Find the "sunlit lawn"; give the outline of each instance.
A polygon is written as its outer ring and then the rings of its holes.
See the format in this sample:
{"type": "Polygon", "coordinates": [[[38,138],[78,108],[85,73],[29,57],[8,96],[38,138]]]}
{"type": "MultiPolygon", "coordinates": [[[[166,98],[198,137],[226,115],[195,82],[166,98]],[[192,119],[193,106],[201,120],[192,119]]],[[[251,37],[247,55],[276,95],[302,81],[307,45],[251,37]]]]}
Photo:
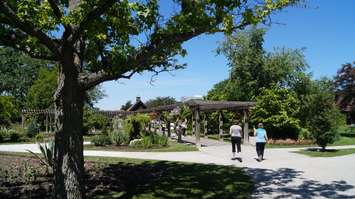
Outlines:
{"type": "Polygon", "coordinates": [[[305,155],[312,157],[332,157],[348,155],[353,154],[355,153],[355,148],[351,148],[347,149],[336,149],[338,150],[332,149],[324,151],[319,151],[315,149],[309,149],[297,151],[294,153],[297,153],[305,155]]]}

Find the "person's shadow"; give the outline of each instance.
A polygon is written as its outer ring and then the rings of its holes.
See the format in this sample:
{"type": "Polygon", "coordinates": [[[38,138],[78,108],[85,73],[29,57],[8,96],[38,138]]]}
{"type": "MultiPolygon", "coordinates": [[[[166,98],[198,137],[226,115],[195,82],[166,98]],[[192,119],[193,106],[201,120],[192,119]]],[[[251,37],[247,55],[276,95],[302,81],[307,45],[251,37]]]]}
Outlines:
{"type": "Polygon", "coordinates": [[[242,158],[240,157],[234,157],[230,160],[239,160],[237,161],[242,162],[242,158]]]}

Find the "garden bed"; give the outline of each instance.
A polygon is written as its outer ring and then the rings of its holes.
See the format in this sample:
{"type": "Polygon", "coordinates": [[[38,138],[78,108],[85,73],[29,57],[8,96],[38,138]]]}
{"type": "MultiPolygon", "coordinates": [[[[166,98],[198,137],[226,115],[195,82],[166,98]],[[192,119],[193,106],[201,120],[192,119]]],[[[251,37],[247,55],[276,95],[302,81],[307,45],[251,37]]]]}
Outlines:
{"type": "MultiPolygon", "coordinates": [[[[131,159],[94,157],[85,157],[85,166],[87,173],[85,178],[87,194],[87,198],[134,198],[138,199],[169,198],[187,198],[191,199],[210,198],[249,198],[253,188],[253,183],[250,177],[245,174],[240,168],[224,166],[185,163],[161,161],[151,161],[131,159]]],[[[13,153],[10,154],[0,153],[0,198],[48,198],[52,192],[52,183],[44,168],[40,165],[38,160],[27,156],[18,156],[13,153]]]]}
{"type": "Polygon", "coordinates": [[[95,150],[112,151],[116,151],[135,152],[181,152],[194,151],[198,151],[198,150],[194,145],[177,143],[172,141],[169,141],[168,146],[162,147],[158,147],[146,148],[140,147],[120,146],[113,145],[101,146],[96,146],[92,144],[88,145],[84,145],[84,150],[95,150]]]}

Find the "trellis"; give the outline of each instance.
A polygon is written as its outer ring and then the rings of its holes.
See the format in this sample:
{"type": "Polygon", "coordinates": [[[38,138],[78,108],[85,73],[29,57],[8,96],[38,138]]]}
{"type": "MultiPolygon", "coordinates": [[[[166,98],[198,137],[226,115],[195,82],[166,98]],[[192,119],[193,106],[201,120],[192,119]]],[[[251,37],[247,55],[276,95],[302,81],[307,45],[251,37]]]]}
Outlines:
{"type": "MultiPolygon", "coordinates": [[[[129,115],[140,113],[151,113],[155,112],[160,114],[164,112],[171,111],[175,109],[184,105],[188,106],[192,110],[193,114],[192,120],[194,124],[193,127],[193,131],[195,135],[196,141],[196,146],[201,147],[200,137],[201,137],[200,127],[201,123],[201,113],[205,113],[217,111],[219,112],[219,138],[222,139],[224,133],[222,128],[223,124],[223,115],[222,110],[236,111],[240,112],[241,110],[243,114],[243,137],[244,143],[249,143],[249,117],[250,109],[256,105],[256,102],[234,101],[218,101],[196,100],[190,100],[186,102],[181,102],[170,105],[166,105],[145,109],[134,111],[95,111],[93,112],[105,115],[110,118],[119,117],[125,117],[129,115]]],[[[51,109],[47,109],[43,110],[22,110],[22,125],[24,128],[25,119],[25,115],[46,115],[46,132],[48,129],[49,123],[53,125],[55,111],[51,109]]],[[[204,134],[205,136],[207,133],[207,121],[204,116],[203,120],[204,134]]],[[[170,136],[170,122],[168,122],[167,127],[168,132],[168,136],[170,136]]]]}

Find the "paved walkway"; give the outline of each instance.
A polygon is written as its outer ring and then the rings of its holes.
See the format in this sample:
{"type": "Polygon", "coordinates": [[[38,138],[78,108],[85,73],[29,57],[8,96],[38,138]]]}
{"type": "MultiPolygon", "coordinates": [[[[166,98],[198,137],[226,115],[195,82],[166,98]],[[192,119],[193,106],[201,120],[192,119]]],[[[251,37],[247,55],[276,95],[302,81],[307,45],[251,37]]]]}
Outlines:
{"type": "MultiPolygon", "coordinates": [[[[243,162],[229,160],[231,147],[229,143],[222,142],[214,143],[216,141],[206,140],[201,140],[203,145],[210,145],[207,147],[202,147],[200,151],[192,152],[120,152],[98,151],[84,151],[84,156],[99,156],[120,157],[161,160],[194,162],[199,163],[208,163],[224,165],[233,165],[244,168],[253,178],[256,184],[256,189],[252,198],[303,198],[307,199],[316,198],[355,198],[355,155],[351,155],[329,158],[312,158],[292,152],[300,149],[266,149],[265,156],[266,160],[258,163],[255,159],[255,147],[248,145],[242,146],[242,150],[241,157],[243,162]]],[[[17,144],[15,145],[0,145],[0,151],[24,152],[27,148],[35,152],[39,152],[36,144],[17,144]]],[[[355,148],[355,146],[334,147],[337,148],[355,148]]]]}

